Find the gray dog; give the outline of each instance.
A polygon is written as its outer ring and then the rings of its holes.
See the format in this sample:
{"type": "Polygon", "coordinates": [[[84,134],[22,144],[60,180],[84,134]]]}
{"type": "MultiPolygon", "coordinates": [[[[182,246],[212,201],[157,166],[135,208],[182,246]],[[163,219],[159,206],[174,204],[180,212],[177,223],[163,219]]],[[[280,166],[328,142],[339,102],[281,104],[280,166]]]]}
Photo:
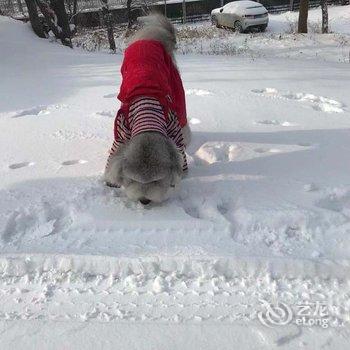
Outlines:
{"type": "Polygon", "coordinates": [[[175,28],[165,17],[158,15],[153,15],[144,18],[144,25],[134,36],[124,54],[124,60],[121,68],[122,82],[118,98],[122,103],[115,120],[114,129],[114,141],[107,163],[105,173],[105,181],[110,186],[123,187],[127,196],[133,200],[139,200],[143,205],[152,202],[161,202],[168,198],[177,187],[181,179],[187,171],[187,163],[185,149],[190,141],[191,133],[187,123],[185,96],[180,76],[174,58],[174,52],[176,44],[175,28]]]}

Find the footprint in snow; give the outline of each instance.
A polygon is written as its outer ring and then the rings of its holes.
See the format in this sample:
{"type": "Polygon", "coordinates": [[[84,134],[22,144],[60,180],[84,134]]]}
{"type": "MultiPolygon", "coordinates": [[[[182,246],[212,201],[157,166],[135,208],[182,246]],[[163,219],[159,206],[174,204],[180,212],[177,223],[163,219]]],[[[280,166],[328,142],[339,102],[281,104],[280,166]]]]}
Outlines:
{"type": "Polygon", "coordinates": [[[186,95],[191,96],[191,95],[198,96],[205,96],[212,95],[213,93],[207,90],[197,89],[186,89],[185,92],[186,95]]]}
{"type": "Polygon", "coordinates": [[[297,126],[297,124],[296,123],[292,123],[288,121],[270,120],[259,120],[254,122],[254,123],[260,125],[266,125],[281,126],[286,127],[297,126]]]}
{"type": "Polygon", "coordinates": [[[303,188],[305,192],[315,192],[319,190],[319,187],[314,183],[308,183],[310,184],[305,184],[303,187],[303,188]]]}
{"type": "Polygon", "coordinates": [[[261,89],[256,89],[250,90],[254,93],[262,95],[266,97],[270,97],[283,99],[292,100],[304,103],[310,104],[314,110],[329,113],[340,113],[344,112],[345,105],[338,101],[329,98],[308,93],[301,93],[303,92],[296,93],[290,92],[280,93],[277,89],[273,88],[265,88],[261,89]]]}
{"type": "Polygon", "coordinates": [[[7,218],[4,226],[0,233],[1,240],[6,243],[12,243],[17,246],[23,241],[26,242],[51,236],[59,233],[61,234],[69,229],[73,221],[72,213],[72,209],[65,204],[57,205],[53,205],[47,202],[42,202],[39,204],[35,204],[29,208],[27,207],[21,207],[12,212],[7,218]]]}
{"type": "Polygon", "coordinates": [[[102,116],[111,118],[115,117],[115,112],[109,111],[102,111],[100,112],[96,112],[95,114],[99,116],[102,116]]]}
{"type": "Polygon", "coordinates": [[[315,204],[317,207],[325,209],[336,212],[342,213],[348,220],[350,217],[350,190],[347,188],[343,188],[335,188],[330,191],[322,198],[316,201],[315,204]]]}
{"type": "Polygon", "coordinates": [[[301,142],[297,144],[298,146],[305,147],[310,147],[313,145],[310,143],[305,142],[301,142]]]}
{"type": "Polygon", "coordinates": [[[258,94],[264,94],[266,96],[277,96],[278,94],[278,90],[274,88],[265,88],[261,89],[252,89],[251,91],[258,94]]]}
{"type": "Polygon", "coordinates": [[[23,162],[19,163],[16,163],[9,165],[9,168],[13,170],[18,169],[25,167],[32,166],[36,163],[33,162],[23,162]]]}
{"type": "Polygon", "coordinates": [[[88,162],[85,160],[67,160],[69,161],[65,161],[61,163],[61,165],[66,166],[74,165],[79,164],[84,164],[88,162]]]}
{"type": "Polygon", "coordinates": [[[116,93],[110,93],[112,94],[107,94],[102,97],[106,98],[112,98],[116,97],[116,93]]]}
{"type": "Polygon", "coordinates": [[[48,110],[48,106],[44,106],[40,105],[42,106],[38,106],[23,110],[15,112],[12,116],[12,118],[16,118],[28,116],[36,116],[49,114],[51,112],[48,110]]]}
{"type": "Polygon", "coordinates": [[[189,124],[196,125],[202,123],[200,122],[202,121],[196,118],[191,118],[189,122],[191,123],[189,124]]]}
{"type": "Polygon", "coordinates": [[[220,141],[209,141],[211,142],[206,142],[200,146],[193,156],[195,166],[196,165],[201,166],[209,164],[242,161],[246,161],[251,159],[274,155],[299,151],[305,151],[305,146],[296,145],[274,144],[241,143],[236,143],[220,141]]]}
{"type": "Polygon", "coordinates": [[[241,146],[233,143],[227,142],[217,142],[206,142],[197,150],[195,154],[197,158],[207,164],[212,164],[218,162],[227,162],[234,161],[239,153],[241,152],[241,146]]]}
{"type": "Polygon", "coordinates": [[[200,216],[199,211],[197,207],[189,206],[191,207],[185,207],[183,208],[186,214],[192,217],[192,218],[199,219],[200,219],[200,216]]]}
{"type": "Polygon", "coordinates": [[[253,150],[257,153],[278,153],[283,152],[280,149],[272,148],[271,149],[267,148],[257,148],[253,150]]]}

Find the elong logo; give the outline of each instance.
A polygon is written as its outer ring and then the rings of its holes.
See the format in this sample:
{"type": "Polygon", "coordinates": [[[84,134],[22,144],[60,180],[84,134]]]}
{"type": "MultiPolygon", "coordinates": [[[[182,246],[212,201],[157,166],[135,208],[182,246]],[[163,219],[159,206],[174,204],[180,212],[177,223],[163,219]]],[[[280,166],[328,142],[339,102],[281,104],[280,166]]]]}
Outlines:
{"type": "Polygon", "coordinates": [[[319,302],[311,303],[299,304],[294,307],[298,310],[293,312],[292,308],[284,302],[277,302],[276,304],[272,304],[264,300],[260,300],[264,309],[258,312],[258,319],[263,325],[270,328],[289,325],[287,324],[293,323],[299,326],[304,326],[309,327],[318,326],[324,328],[328,328],[330,325],[330,320],[327,305],[323,304],[319,302]]]}

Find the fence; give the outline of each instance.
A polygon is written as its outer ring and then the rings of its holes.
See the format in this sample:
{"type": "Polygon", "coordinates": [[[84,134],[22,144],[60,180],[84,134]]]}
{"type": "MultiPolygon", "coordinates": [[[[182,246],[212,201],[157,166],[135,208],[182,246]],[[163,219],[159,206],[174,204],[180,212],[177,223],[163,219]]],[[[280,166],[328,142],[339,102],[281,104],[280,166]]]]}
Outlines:
{"type": "MultiPolygon", "coordinates": [[[[280,13],[290,11],[295,11],[299,10],[300,6],[300,0],[291,1],[287,3],[279,5],[274,5],[264,4],[264,0],[261,0],[258,2],[263,3],[269,13],[280,13]]],[[[210,13],[205,13],[203,14],[194,14],[186,16],[186,22],[197,22],[208,21],[211,17],[210,13]]],[[[350,0],[328,0],[328,4],[339,5],[348,5],[350,2],[350,0]]],[[[321,0],[309,0],[309,8],[316,8],[320,6],[321,0]]],[[[183,22],[183,17],[181,16],[179,17],[171,17],[171,21],[176,24],[179,24],[183,22]]]]}
{"type": "MultiPolygon", "coordinates": [[[[3,14],[11,16],[16,18],[27,17],[28,15],[27,8],[25,0],[0,0],[0,10],[3,14]]],[[[89,12],[98,11],[101,7],[101,0],[78,0],[77,2],[78,12],[89,12]]],[[[126,0],[109,0],[108,2],[110,9],[126,8],[126,0]]],[[[147,2],[147,4],[151,4],[156,2],[160,0],[133,0],[133,6],[144,6],[147,2]]],[[[74,0],[65,0],[66,6],[68,10],[73,8],[74,0]]]]}
{"type": "MultiPolygon", "coordinates": [[[[186,4],[187,12],[186,21],[191,22],[196,22],[205,21],[210,19],[210,13],[213,8],[220,7],[221,0],[186,0],[186,4]]],[[[96,26],[99,22],[98,16],[101,6],[100,0],[78,0],[78,11],[80,19],[80,23],[86,26],[96,26]]],[[[0,0],[0,10],[3,14],[11,16],[15,18],[26,20],[28,16],[26,4],[24,0],[0,0]]],[[[270,13],[279,13],[289,11],[294,11],[299,10],[300,4],[300,0],[257,0],[265,6],[270,13]]],[[[115,22],[122,23],[126,21],[126,0],[109,0],[109,4],[110,8],[114,14],[115,22]]],[[[181,1],[180,2],[167,4],[167,16],[175,23],[182,23],[182,6],[181,1]]],[[[133,0],[133,8],[140,6],[155,8],[160,12],[164,12],[164,4],[161,3],[161,0],[133,0]]],[[[350,0],[328,0],[328,4],[346,5],[350,3],[350,0]]],[[[314,8],[320,6],[321,0],[309,0],[309,7],[314,8]]],[[[72,14],[73,0],[66,0],[68,12],[72,14]]],[[[223,3],[231,2],[229,0],[224,0],[223,3]]]]}
{"type": "MultiPolygon", "coordinates": [[[[291,0],[289,4],[275,5],[264,5],[270,13],[279,13],[289,11],[294,11],[299,10],[300,6],[300,0],[294,0],[296,1],[291,0]]],[[[350,0],[328,0],[328,4],[331,5],[348,5],[350,2],[350,0]]],[[[321,0],[309,0],[309,8],[315,8],[320,6],[321,0]]],[[[259,1],[262,2],[264,1],[259,1]]]]}

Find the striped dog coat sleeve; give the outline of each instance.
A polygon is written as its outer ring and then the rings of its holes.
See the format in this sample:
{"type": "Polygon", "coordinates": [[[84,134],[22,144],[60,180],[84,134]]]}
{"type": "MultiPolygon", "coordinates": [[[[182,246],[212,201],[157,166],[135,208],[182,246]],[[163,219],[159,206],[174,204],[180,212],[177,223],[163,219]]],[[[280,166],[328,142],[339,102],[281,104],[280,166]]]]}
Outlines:
{"type": "Polygon", "coordinates": [[[187,171],[188,169],[182,130],[177,117],[174,113],[170,111],[168,116],[165,116],[161,105],[157,99],[146,97],[139,97],[132,102],[129,108],[128,116],[126,117],[121,110],[118,111],[115,122],[115,138],[112,146],[110,152],[106,167],[108,167],[109,162],[120,146],[122,144],[139,134],[145,132],[158,132],[173,141],[176,147],[181,154],[183,161],[183,172],[187,171]]]}

